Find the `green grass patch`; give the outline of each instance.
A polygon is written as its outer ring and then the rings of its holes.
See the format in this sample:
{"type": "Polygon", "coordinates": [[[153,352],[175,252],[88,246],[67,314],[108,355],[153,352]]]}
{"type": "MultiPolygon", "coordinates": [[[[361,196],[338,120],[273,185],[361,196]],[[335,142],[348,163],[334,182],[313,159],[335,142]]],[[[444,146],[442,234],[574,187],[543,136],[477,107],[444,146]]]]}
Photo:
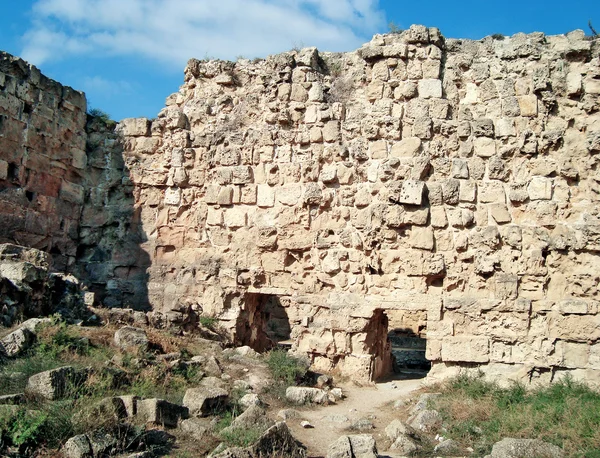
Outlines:
{"type": "Polygon", "coordinates": [[[214,330],[214,329],[218,323],[218,319],[214,317],[205,316],[201,316],[200,318],[199,316],[199,323],[204,327],[209,329],[214,330]]]}
{"type": "Polygon", "coordinates": [[[246,447],[255,443],[260,437],[262,433],[261,429],[253,428],[233,428],[233,429],[221,432],[220,437],[228,446],[241,447],[246,447]]]}
{"type": "Polygon", "coordinates": [[[308,369],[308,365],[305,361],[290,355],[287,351],[276,349],[269,352],[266,360],[268,367],[275,381],[283,384],[289,386],[299,383],[306,374],[308,369]]]}
{"type": "Polygon", "coordinates": [[[547,387],[530,390],[519,384],[515,384],[507,388],[501,388],[496,384],[485,381],[481,376],[469,376],[463,375],[454,379],[443,388],[441,396],[432,400],[433,407],[439,410],[444,418],[448,431],[448,436],[459,441],[466,447],[472,447],[476,454],[486,455],[494,443],[506,437],[538,439],[555,444],[563,449],[567,456],[580,457],[600,456],[600,393],[583,384],[568,378],[547,387]]]}

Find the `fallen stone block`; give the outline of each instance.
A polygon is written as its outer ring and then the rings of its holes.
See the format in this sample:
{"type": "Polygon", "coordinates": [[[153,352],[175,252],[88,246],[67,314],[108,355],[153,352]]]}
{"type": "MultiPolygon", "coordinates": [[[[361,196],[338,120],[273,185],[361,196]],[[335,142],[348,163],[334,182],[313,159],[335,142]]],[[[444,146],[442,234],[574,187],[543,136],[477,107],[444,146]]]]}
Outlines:
{"type": "Polygon", "coordinates": [[[224,405],[228,399],[228,393],[225,389],[218,387],[199,387],[197,388],[191,388],[186,391],[183,401],[183,405],[189,409],[190,415],[199,416],[204,416],[209,415],[224,405]]]}
{"type": "Polygon", "coordinates": [[[301,405],[302,404],[312,403],[317,404],[326,404],[331,401],[326,391],[317,388],[303,387],[288,387],[286,390],[286,397],[290,402],[301,405]]]}
{"type": "Polygon", "coordinates": [[[154,398],[142,400],[137,402],[137,412],[135,416],[146,423],[152,423],[157,425],[161,425],[169,427],[176,427],[180,419],[184,419],[188,417],[188,411],[187,407],[174,404],[162,399],[154,398]]]}
{"type": "Polygon", "coordinates": [[[83,370],[68,366],[63,367],[43,372],[34,375],[29,378],[27,383],[26,392],[27,393],[42,397],[49,400],[54,400],[62,398],[68,395],[86,382],[88,375],[87,370],[83,370]]]}
{"type": "Polygon", "coordinates": [[[116,345],[123,350],[135,348],[144,351],[148,349],[149,341],[146,332],[142,329],[129,326],[125,326],[117,331],[114,336],[114,340],[116,345]]]}

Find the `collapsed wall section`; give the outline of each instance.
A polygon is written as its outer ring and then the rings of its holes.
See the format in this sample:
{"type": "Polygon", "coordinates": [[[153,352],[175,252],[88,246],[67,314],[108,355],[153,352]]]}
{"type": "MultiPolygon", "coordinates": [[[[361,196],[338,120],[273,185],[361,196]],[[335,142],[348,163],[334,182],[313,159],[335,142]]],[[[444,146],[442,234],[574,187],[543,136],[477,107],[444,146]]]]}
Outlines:
{"type": "Polygon", "coordinates": [[[141,246],[150,254],[149,301],[156,309],[168,311],[192,308],[220,318],[236,336],[239,318],[248,314],[255,294],[278,295],[290,320],[292,348],[309,354],[317,367],[368,379],[390,368],[389,357],[376,358],[371,336],[387,334],[385,311],[425,336],[434,374],[481,365],[491,374],[549,380],[566,371],[579,378],[600,379],[600,316],[598,310],[600,220],[598,212],[598,160],[600,149],[600,74],[598,41],[587,39],[581,31],[559,36],[534,34],[476,41],[445,40],[436,29],[415,26],[400,34],[379,35],[355,53],[319,53],[314,47],[254,61],[189,61],[181,90],[171,96],[156,120],[132,119],[121,122],[126,160],[147,241],[141,246]]]}

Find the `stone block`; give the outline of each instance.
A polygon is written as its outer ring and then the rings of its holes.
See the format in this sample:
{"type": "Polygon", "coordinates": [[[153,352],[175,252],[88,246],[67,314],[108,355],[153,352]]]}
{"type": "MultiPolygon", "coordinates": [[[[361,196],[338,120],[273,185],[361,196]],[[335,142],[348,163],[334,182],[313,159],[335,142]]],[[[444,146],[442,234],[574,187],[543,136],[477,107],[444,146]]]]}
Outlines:
{"type": "Polygon", "coordinates": [[[85,196],[85,192],[83,186],[63,180],[61,186],[59,195],[62,200],[76,204],[82,204],[85,196]]]}
{"type": "Polygon", "coordinates": [[[179,205],[181,201],[181,189],[179,188],[168,188],[165,190],[164,203],[165,205],[174,206],[179,206],[179,205]]]}
{"type": "Polygon", "coordinates": [[[499,182],[482,182],[479,186],[479,201],[482,203],[505,203],[506,199],[503,183],[499,182]]]}
{"type": "Polygon", "coordinates": [[[552,179],[544,177],[538,177],[536,176],[531,179],[527,188],[528,195],[530,200],[550,200],[552,197],[552,179]]]}
{"type": "Polygon", "coordinates": [[[277,200],[284,205],[290,206],[294,206],[300,203],[303,192],[302,186],[296,183],[283,186],[277,189],[276,194],[277,200]]]}
{"type": "Polygon", "coordinates": [[[119,131],[125,136],[135,136],[133,137],[142,136],[150,136],[150,121],[146,118],[126,118],[119,122],[117,129],[119,131]]]}
{"type": "Polygon", "coordinates": [[[184,395],[183,404],[189,410],[189,414],[193,416],[207,416],[211,414],[217,409],[224,406],[228,398],[228,392],[224,389],[218,386],[214,386],[210,387],[206,386],[195,388],[189,388],[184,395]]]}
{"type": "Polygon", "coordinates": [[[253,183],[253,172],[251,166],[233,166],[231,172],[231,181],[233,184],[242,185],[253,183]]]}
{"type": "Polygon", "coordinates": [[[498,203],[494,203],[489,206],[490,215],[497,224],[503,224],[510,223],[512,220],[511,215],[507,208],[505,204],[498,203]]]}
{"type": "Polygon", "coordinates": [[[482,157],[490,157],[496,155],[496,144],[493,138],[483,137],[479,137],[474,139],[473,144],[474,152],[477,156],[482,157]]]}
{"type": "Polygon", "coordinates": [[[418,81],[418,91],[419,97],[426,98],[442,98],[442,82],[438,79],[423,79],[418,81]]]}
{"type": "Polygon", "coordinates": [[[421,205],[425,186],[424,182],[420,181],[412,180],[403,181],[399,190],[397,194],[394,198],[396,202],[401,204],[416,205],[421,205]]]}
{"type": "Polygon", "coordinates": [[[519,107],[521,116],[530,117],[536,117],[538,113],[538,101],[536,95],[526,95],[517,97],[519,107]]]}
{"type": "Polygon", "coordinates": [[[217,204],[224,206],[232,205],[233,203],[233,199],[234,195],[233,188],[230,186],[222,186],[219,191],[219,193],[217,199],[217,204]]]}
{"type": "Polygon", "coordinates": [[[137,401],[137,411],[136,415],[142,422],[171,427],[176,427],[180,419],[184,419],[188,417],[188,409],[179,405],[167,401],[162,399],[152,398],[137,401]]]}
{"type": "Polygon", "coordinates": [[[379,140],[369,144],[370,157],[373,159],[386,159],[388,155],[387,144],[386,140],[379,140]]]}
{"type": "Polygon", "coordinates": [[[468,179],[469,175],[468,162],[464,159],[452,159],[452,169],[451,174],[453,178],[461,179],[468,179]]]}
{"type": "Polygon", "coordinates": [[[69,394],[69,389],[82,385],[86,381],[88,374],[86,370],[82,370],[76,369],[70,366],[63,367],[35,374],[28,379],[27,386],[25,391],[30,394],[40,396],[49,400],[54,400],[62,398],[69,394]]]}
{"type": "Polygon", "coordinates": [[[421,149],[422,142],[420,138],[416,137],[409,137],[403,139],[399,142],[394,143],[391,148],[390,156],[395,157],[412,157],[417,156],[421,149]]]}
{"type": "Polygon", "coordinates": [[[433,231],[431,227],[413,227],[410,232],[409,241],[410,246],[414,248],[427,250],[432,251],[435,245],[435,241],[433,231]]]}
{"type": "Polygon", "coordinates": [[[266,208],[274,206],[275,198],[275,189],[268,185],[258,185],[257,194],[257,206],[260,207],[266,208]]]}
{"type": "Polygon", "coordinates": [[[478,336],[457,336],[453,337],[445,337],[442,341],[442,361],[447,362],[466,362],[485,363],[489,362],[489,338],[478,336]]]}
{"type": "Polygon", "coordinates": [[[246,209],[237,207],[230,209],[226,210],[224,216],[224,221],[226,227],[233,228],[245,227],[247,223],[247,213],[246,209]]]}
{"type": "Polygon", "coordinates": [[[5,160],[0,160],[0,180],[6,180],[8,176],[8,162],[4,161],[5,160]]]}

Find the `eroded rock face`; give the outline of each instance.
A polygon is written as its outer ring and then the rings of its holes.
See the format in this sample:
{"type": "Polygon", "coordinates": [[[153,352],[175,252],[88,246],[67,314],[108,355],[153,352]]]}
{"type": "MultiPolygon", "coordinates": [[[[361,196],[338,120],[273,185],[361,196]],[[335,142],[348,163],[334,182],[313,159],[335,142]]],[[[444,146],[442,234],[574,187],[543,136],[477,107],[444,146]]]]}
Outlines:
{"type": "MultiPolygon", "coordinates": [[[[407,328],[427,338],[427,357],[433,364],[432,376],[453,375],[459,368],[481,366],[489,376],[547,382],[568,372],[578,379],[600,381],[598,296],[600,235],[597,164],[600,150],[600,68],[597,40],[587,40],[581,30],[558,36],[534,34],[476,41],[444,39],[437,29],[415,26],[402,34],[378,35],[354,53],[334,54],[308,50],[285,53],[255,62],[189,61],[184,83],[154,120],[126,119],[110,132],[88,126],[88,139],[109,141],[89,144],[83,194],[76,204],[83,206],[73,270],[105,292],[98,296],[110,306],[151,307],[164,318],[188,312],[217,317],[236,342],[263,351],[282,341],[296,353],[308,355],[316,371],[337,371],[363,380],[383,376],[391,367],[388,329],[407,328]]],[[[63,200],[81,196],[68,180],[60,183],[63,200]]],[[[28,183],[9,179],[15,169],[11,158],[4,179],[25,190],[28,183]]]]}

